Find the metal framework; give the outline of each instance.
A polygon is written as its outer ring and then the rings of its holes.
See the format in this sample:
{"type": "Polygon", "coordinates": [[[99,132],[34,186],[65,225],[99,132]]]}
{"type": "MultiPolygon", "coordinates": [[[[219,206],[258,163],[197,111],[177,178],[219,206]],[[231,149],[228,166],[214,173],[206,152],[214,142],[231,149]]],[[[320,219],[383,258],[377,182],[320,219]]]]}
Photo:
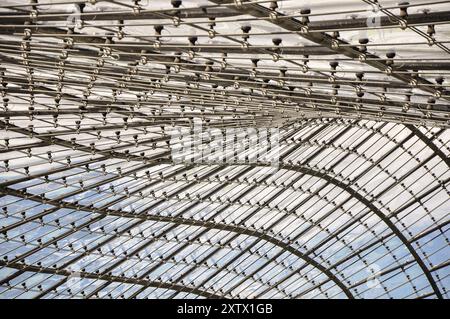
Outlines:
{"type": "Polygon", "coordinates": [[[0,114],[0,298],[449,298],[450,281],[449,264],[450,102],[450,1],[420,0],[400,3],[388,0],[297,1],[236,0],[228,1],[202,0],[35,0],[27,1],[7,0],[0,2],[0,63],[2,104],[0,114]]]}

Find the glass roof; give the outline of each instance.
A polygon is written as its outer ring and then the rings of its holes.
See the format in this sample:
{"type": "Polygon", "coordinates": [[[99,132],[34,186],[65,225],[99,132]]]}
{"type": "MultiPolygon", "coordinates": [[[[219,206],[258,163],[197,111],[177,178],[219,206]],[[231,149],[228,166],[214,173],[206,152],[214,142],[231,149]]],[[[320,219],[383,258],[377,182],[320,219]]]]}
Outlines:
{"type": "Polygon", "coordinates": [[[450,26],[449,1],[416,0],[408,3],[388,0],[297,1],[133,0],[96,1],[60,0],[2,1],[0,5],[0,65],[2,102],[0,116],[0,298],[448,298],[450,283],[449,262],[450,100],[450,26]]]}

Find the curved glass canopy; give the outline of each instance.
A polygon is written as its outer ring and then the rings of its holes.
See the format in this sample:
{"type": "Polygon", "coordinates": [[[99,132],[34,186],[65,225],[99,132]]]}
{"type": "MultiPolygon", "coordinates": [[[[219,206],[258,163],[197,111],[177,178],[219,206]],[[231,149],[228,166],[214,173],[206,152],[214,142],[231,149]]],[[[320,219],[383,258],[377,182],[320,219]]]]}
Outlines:
{"type": "Polygon", "coordinates": [[[338,1],[218,1],[118,0],[114,1],[34,0],[29,2],[8,0],[0,3],[0,63],[2,104],[0,114],[0,298],[448,298],[450,285],[449,260],[450,103],[449,82],[450,62],[448,1],[338,1]]]}

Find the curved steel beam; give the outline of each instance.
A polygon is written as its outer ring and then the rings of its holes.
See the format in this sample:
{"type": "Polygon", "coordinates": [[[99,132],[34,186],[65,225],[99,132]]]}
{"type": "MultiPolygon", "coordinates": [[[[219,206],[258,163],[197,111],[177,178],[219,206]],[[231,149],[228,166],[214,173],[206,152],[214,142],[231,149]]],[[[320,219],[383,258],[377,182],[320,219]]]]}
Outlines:
{"type": "Polygon", "coordinates": [[[321,178],[338,187],[346,191],[355,198],[367,207],[382,220],[401,241],[413,257],[415,261],[420,267],[425,275],[437,297],[441,299],[443,298],[441,293],[431,273],[412,245],[390,219],[385,216],[371,201],[350,187],[351,184],[348,184],[338,180],[333,177],[326,172],[319,172],[309,168],[284,165],[283,168],[301,172],[303,173],[321,178]]]}
{"type": "MultiPolygon", "coordinates": [[[[272,237],[264,233],[248,229],[244,227],[230,225],[208,221],[210,222],[191,219],[187,219],[180,217],[153,215],[139,215],[126,212],[118,211],[107,209],[98,210],[81,205],[77,205],[70,203],[63,203],[56,201],[48,200],[44,200],[39,196],[28,194],[27,193],[26,198],[33,201],[44,202],[51,205],[85,211],[90,211],[97,214],[100,216],[114,216],[137,219],[146,220],[166,222],[181,225],[199,226],[209,229],[217,229],[224,230],[236,233],[243,234],[260,238],[290,252],[300,258],[309,263],[321,271],[323,270],[328,277],[332,279],[337,286],[345,293],[348,298],[352,299],[353,296],[343,283],[332,273],[313,259],[304,255],[289,244],[291,243],[286,243],[281,240],[272,237]]],[[[19,191],[8,189],[7,192],[15,196],[24,197],[23,193],[19,191]]]]}
{"type": "MultiPolygon", "coordinates": [[[[421,258],[413,248],[411,244],[396,226],[370,201],[356,191],[351,188],[349,184],[343,182],[338,180],[324,172],[317,171],[307,167],[302,167],[291,165],[282,165],[281,168],[302,173],[321,178],[338,187],[346,191],[352,196],[362,203],[381,219],[402,242],[414,258],[416,262],[421,268],[428,280],[436,295],[442,299],[442,295],[435,282],[433,277],[421,258]]],[[[50,200],[45,200],[46,203],[57,206],[63,205],[64,207],[82,210],[92,211],[96,213],[110,215],[133,218],[139,218],[149,220],[155,220],[181,224],[194,225],[209,228],[218,228],[233,231],[238,231],[244,234],[252,233],[254,232],[244,228],[220,224],[213,222],[209,222],[190,220],[186,220],[182,218],[165,216],[159,216],[139,215],[108,210],[104,212],[79,205],[75,205],[68,203],[61,203],[57,201],[54,203],[50,200]]],[[[266,240],[291,252],[292,248],[298,254],[296,250],[281,241],[261,233],[257,235],[266,240]]],[[[311,259],[304,260],[311,263],[319,269],[324,271],[327,269],[311,259]]],[[[44,201],[40,196],[33,195],[25,197],[31,200],[44,201]]],[[[8,189],[8,193],[13,192],[17,196],[24,197],[20,191],[15,191],[8,189]]],[[[345,290],[342,283],[338,284],[335,280],[333,280],[341,289],[345,290]]],[[[332,274],[327,271],[326,273],[333,278],[337,278],[332,274]]],[[[269,166],[260,164],[255,166],[269,166]]],[[[303,254],[297,257],[304,258],[303,254]]]]}
{"type": "MultiPolygon", "coordinates": [[[[430,148],[435,154],[439,156],[446,165],[450,168],[450,158],[443,153],[432,141],[430,138],[429,138],[424,134],[416,127],[415,126],[410,124],[406,124],[405,126],[412,132],[430,148]]],[[[439,131],[442,133],[444,130],[439,131]]]]}
{"type": "MultiPolygon", "coordinates": [[[[363,197],[364,196],[360,196],[359,200],[366,204],[366,206],[370,207],[370,206],[367,202],[363,197]]],[[[385,216],[380,212],[376,215],[381,216],[385,216]]],[[[356,193],[354,194],[353,195],[353,196],[358,197],[356,194],[358,194],[356,193]]],[[[398,231],[397,234],[394,230],[394,234],[395,232],[397,236],[398,235],[398,231]]],[[[286,165],[282,168],[286,168],[287,167],[286,165]]],[[[293,169],[291,166],[289,169],[293,169]]],[[[129,217],[133,217],[135,216],[131,216],[129,217]]],[[[415,258],[418,256],[414,256],[415,258]]],[[[373,211],[373,206],[372,209],[373,211]]],[[[392,229],[392,224],[391,227],[392,229]]],[[[309,173],[311,173],[310,171],[309,173]]],[[[385,221],[386,223],[386,220],[385,221]]]]}
{"type": "MultiPolygon", "coordinates": [[[[153,281],[133,278],[109,275],[106,276],[88,272],[78,272],[76,277],[99,280],[105,280],[105,281],[138,285],[146,287],[151,287],[174,290],[180,292],[185,291],[186,287],[184,285],[176,284],[172,284],[164,282],[153,281]]],[[[68,277],[74,274],[72,271],[31,265],[20,263],[8,263],[0,260],[0,266],[12,268],[23,271],[56,275],[68,277]]],[[[190,292],[199,296],[216,299],[224,298],[225,297],[205,290],[193,288],[190,292]]]]}

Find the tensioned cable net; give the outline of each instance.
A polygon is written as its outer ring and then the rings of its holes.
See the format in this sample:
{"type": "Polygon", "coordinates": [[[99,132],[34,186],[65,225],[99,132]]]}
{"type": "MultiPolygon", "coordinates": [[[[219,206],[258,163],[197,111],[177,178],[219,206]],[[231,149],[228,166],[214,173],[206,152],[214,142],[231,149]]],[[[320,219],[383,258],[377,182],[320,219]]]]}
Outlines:
{"type": "Polygon", "coordinates": [[[295,1],[135,0],[90,1],[68,0],[5,1],[0,2],[0,62],[2,102],[0,116],[0,298],[448,298],[450,285],[448,233],[449,229],[450,77],[450,1],[326,0],[295,1]]]}

